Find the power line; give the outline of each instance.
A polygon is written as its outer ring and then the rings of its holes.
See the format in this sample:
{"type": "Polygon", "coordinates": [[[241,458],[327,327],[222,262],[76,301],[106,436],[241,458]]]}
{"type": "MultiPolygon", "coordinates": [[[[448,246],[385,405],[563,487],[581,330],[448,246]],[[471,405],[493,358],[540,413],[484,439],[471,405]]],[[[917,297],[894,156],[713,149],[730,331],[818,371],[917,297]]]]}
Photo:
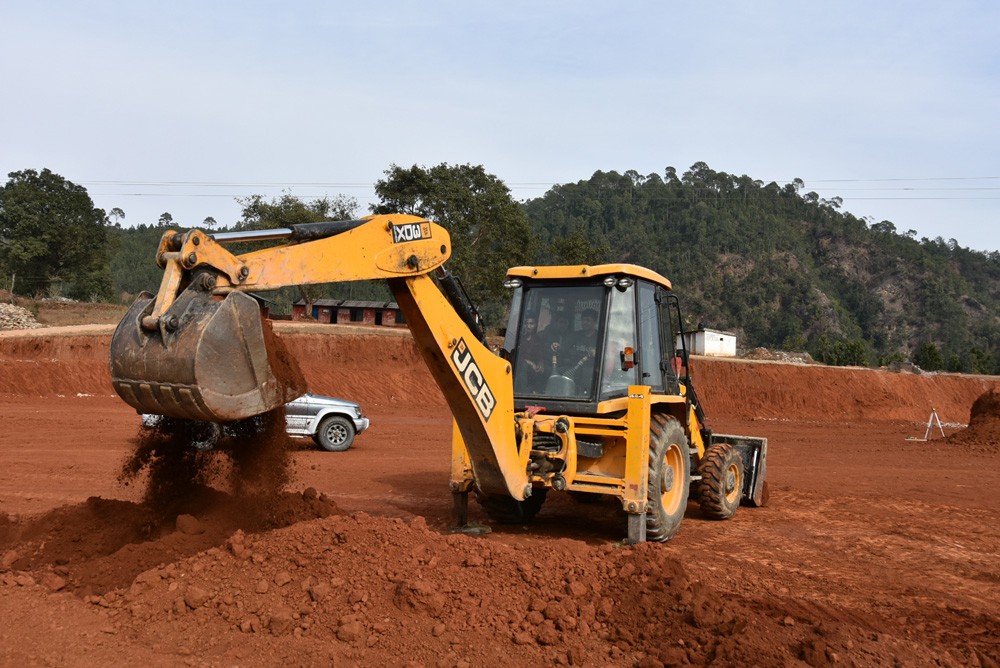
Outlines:
{"type": "Polygon", "coordinates": [[[136,186],[159,187],[293,187],[297,186],[320,187],[372,187],[372,183],[310,182],[236,182],[214,181],[143,181],[121,180],[105,180],[103,181],[79,181],[80,185],[136,186]]]}
{"type": "MultiPolygon", "coordinates": [[[[1000,199],[1000,197],[976,195],[970,193],[1000,191],[1000,186],[986,185],[931,185],[935,182],[951,182],[1000,181],[1000,176],[946,176],[942,177],[904,177],[817,179],[801,180],[803,189],[815,190],[845,201],[987,201],[1000,199]],[[834,185],[820,184],[870,184],[910,183],[919,185],[856,187],[838,188],[834,185]],[[849,194],[862,192],[907,193],[900,195],[871,195],[849,194]],[[934,194],[968,191],[969,195],[934,194]]],[[[262,181],[134,180],[104,180],[80,181],[80,185],[98,188],[90,194],[102,197],[141,198],[220,198],[235,199],[251,195],[253,189],[276,189],[291,190],[297,188],[367,191],[356,194],[364,199],[373,199],[376,193],[372,183],[341,181],[262,181]],[[225,192],[175,192],[187,188],[200,190],[208,188],[241,190],[225,192]],[[133,187],[138,189],[107,192],[99,192],[102,187],[126,188],[133,187]]],[[[564,183],[533,181],[504,183],[511,191],[546,190],[559,186],[575,186],[581,181],[564,183]]],[[[316,199],[330,197],[330,192],[293,194],[303,199],[316,199]]],[[[713,199],[742,199],[743,195],[716,195],[713,199]]],[[[652,197],[645,201],[655,201],[662,198],[652,197]]],[[[794,183],[798,179],[789,179],[787,183],[794,183]]],[[[756,178],[754,183],[765,183],[756,178]]]]}
{"type": "Polygon", "coordinates": [[[929,177],[907,178],[882,178],[860,179],[809,179],[808,182],[816,183],[835,182],[890,182],[913,181],[944,181],[967,180],[1000,180],[1000,176],[976,176],[974,177],[929,177]]]}
{"type": "MultiPolygon", "coordinates": [[[[359,182],[332,182],[312,181],[290,182],[243,182],[211,181],[149,181],[127,180],[97,180],[79,182],[80,185],[100,187],[105,186],[124,187],[131,186],[149,188],[284,188],[288,189],[302,187],[332,189],[367,189],[374,192],[374,184],[359,182]]],[[[1000,180],[1000,176],[981,176],[977,177],[946,177],[847,179],[817,179],[803,180],[804,187],[813,187],[818,184],[831,183],[850,183],[854,184],[915,182],[1000,180]]],[[[950,190],[1000,190],[1000,186],[905,186],[893,188],[883,187],[861,188],[847,188],[842,191],[865,190],[895,190],[918,191],[931,190],[935,191],[950,190]]],[[[563,185],[575,185],[580,182],[559,183],[555,182],[505,182],[509,189],[545,189],[563,185]]],[[[140,193],[108,193],[118,195],[150,195],[159,193],[138,192],[140,193]]],[[[824,186],[823,190],[833,189],[824,186]]],[[[758,179],[754,182],[765,182],[758,179]]],[[[793,183],[795,178],[787,182],[793,183]]]]}
{"type": "MultiPolygon", "coordinates": [[[[91,192],[91,196],[112,197],[137,197],[144,198],[149,197],[160,198],[221,198],[232,199],[239,196],[232,193],[163,193],[121,192],[91,192]]],[[[955,201],[994,200],[1000,200],[1000,197],[975,196],[873,196],[850,195],[839,198],[845,201],[872,200],[951,200],[955,201]]],[[[301,193],[295,196],[304,199],[317,199],[330,196],[328,193],[309,194],[301,193]]],[[[733,196],[724,196],[710,197],[711,199],[728,200],[746,200],[741,194],[733,196]]],[[[666,199],[661,197],[644,198],[644,201],[660,201],[666,199]]]]}

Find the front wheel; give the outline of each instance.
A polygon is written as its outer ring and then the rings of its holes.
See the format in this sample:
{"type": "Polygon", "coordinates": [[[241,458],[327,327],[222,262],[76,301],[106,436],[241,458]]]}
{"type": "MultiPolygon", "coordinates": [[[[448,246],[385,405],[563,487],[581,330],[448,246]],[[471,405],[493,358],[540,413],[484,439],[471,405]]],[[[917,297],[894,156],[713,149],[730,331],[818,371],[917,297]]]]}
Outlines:
{"type": "Polygon", "coordinates": [[[682,427],[675,419],[654,414],[651,426],[648,472],[646,524],[646,540],[654,542],[664,542],[672,538],[679,529],[686,509],[689,494],[690,462],[687,440],[682,427]]]}
{"type": "Polygon", "coordinates": [[[331,415],[323,419],[320,423],[316,433],[313,438],[316,443],[326,451],[339,452],[349,449],[353,443],[355,432],[353,424],[345,417],[337,415],[331,415]]]}

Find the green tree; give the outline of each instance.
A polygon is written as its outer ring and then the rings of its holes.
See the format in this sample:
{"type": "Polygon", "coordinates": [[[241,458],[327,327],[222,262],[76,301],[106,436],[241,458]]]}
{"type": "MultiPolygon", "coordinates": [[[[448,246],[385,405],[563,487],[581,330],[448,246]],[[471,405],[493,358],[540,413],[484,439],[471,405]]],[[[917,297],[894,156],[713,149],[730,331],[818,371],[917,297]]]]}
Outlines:
{"type": "Polygon", "coordinates": [[[108,214],[108,218],[113,221],[115,226],[119,226],[121,222],[125,217],[125,213],[122,209],[118,207],[113,207],[108,214]]]}
{"type": "Polygon", "coordinates": [[[962,361],[958,354],[953,353],[948,356],[945,366],[945,370],[952,372],[960,372],[965,371],[962,361]]]}
{"type": "Polygon", "coordinates": [[[968,362],[969,370],[974,373],[985,374],[991,373],[993,369],[993,362],[989,353],[975,346],[970,349],[968,357],[968,362]]]}
{"type": "Polygon", "coordinates": [[[611,253],[606,242],[596,246],[578,226],[570,234],[557,236],[547,247],[547,253],[553,262],[559,264],[600,264],[606,262],[611,253]]]}
{"type": "Polygon", "coordinates": [[[425,217],[447,228],[452,238],[452,257],[448,264],[449,269],[461,278],[471,297],[486,316],[488,324],[498,324],[507,297],[501,284],[509,267],[528,263],[533,256],[532,234],[525,212],[512,198],[509,188],[497,177],[486,172],[483,166],[463,165],[453,166],[443,163],[430,168],[415,166],[404,168],[393,165],[385,172],[386,178],[377,182],[374,188],[381,202],[371,208],[374,213],[404,213],[425,217]]]}
{"type": "MultiPolygon", "coordinates": [[[[342,195],[320,198],[310,201],[304,201],[286,191],[281,197],[268,199],[258,194],[236,200],[242,206],[242,218],[235,226],[237,230],[252,230],[286,228],[294,225],[332,220],[349,220],[355,217],[358,206],[357,199],[342,195]]],[[[322,285],[302,285],[277,290],[274,296],[278,301],[285,300],[291,302],[298,298],[305,302],[307,313],[311,313],[313,301],[325,296],[344,298],[369,298],[375,300],[386,300],[388,290],[383,286],[373,286],[356,287],[351,284],[326,284],[322,285]]],[[[270,244],[248,244],[248,250],[270,244]]]]}
{"type": "Polygon", "coordinates": [[[104,211],[95,207],[85,188],[71,182],[47,169],[38,172],[30,169],[8,174],[9,180],[0,191],[0,262],[8,272],[17,276],[15,288],[24,293],[64,294],[77,299],[108,298],[111,290],[108,221],[104,211]]]}
{"type": "Polygon", "coordinates": [[[824,334],[818,340],[815,349],[815,358],[828,365],[843,366],[870,366],[870,357],[867,347],[863,341],[855,339],[851,340],[830,341],[824,334]]]}
{"type": "Polygon", "coordinates": [[[289,227],[298,224],[331,220],[347,220],[355,218],[358,204],[354,197],[339,195],[333,198],[325,197],[310,201],[304,201],[289,193],[285,193],[280,197],[269,200],[258,194],[236,199],[242,208],[242,217],[236,226],[236,230],[272,229],[289,227]]]}
{"type": "Polygon", "coordinates": [[[913,358],[913,363],[925,370],[930,371],[941,370],[944,366],[944,359],[938,347],[933,342],[924,342],[918,349],[913,358]]]}
{"type": "Polygon", "coordinates": [[[111,259],[111,269],[114,293],[126,302],[142,291],[156,292],[163,276],[163,269],[156,264],[156,255],[163,232],[163,228],[152,225],[141,224],[133,228],[114,228],[109,232],[116,241],[115,250],[111,259]]]}
{"type": "Polygon", "coordinates": [[[172,225],[173,221],[173,216],[169,212],[165,212],[160,215],[158,222],[158,227],[168,227],[172,225]]]}

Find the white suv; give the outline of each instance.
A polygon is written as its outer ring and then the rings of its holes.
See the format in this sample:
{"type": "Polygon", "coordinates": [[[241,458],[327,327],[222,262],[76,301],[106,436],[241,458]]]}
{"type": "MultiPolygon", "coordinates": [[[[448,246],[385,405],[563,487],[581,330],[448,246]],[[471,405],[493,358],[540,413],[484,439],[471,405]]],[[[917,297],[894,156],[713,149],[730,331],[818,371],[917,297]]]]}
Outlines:
{"type": "MultiPolygon", "coordinates": [[[[339,452],[350,448],[356,435],[366,430],[371,422],[364,416],[360,406],[357,402],[307,393],[285,405],[286,434],[299,437],[312,437],[315,443],[326,451],[339,452]]],[[[181,424],[185,425],[185,433],[191,434],[191,446],[199,450],[208,450],[214,448],[220,437],[231,434],[226,425],[209,422],[183,421],[176,423],[157,414],[142,414],[143,427],[174,430],[181,424]]]]}
{"type": "Polygon", "coordinates": [[[311,436],[317,445],[328,451],[335,452],[347,450],[352,445],[355,435],[364,431],[369,427],[369,419],[365,417],[359,404],[351,401],[307,393],[285,405],[286,430],[289,435],[298,436],[311,436]]]}

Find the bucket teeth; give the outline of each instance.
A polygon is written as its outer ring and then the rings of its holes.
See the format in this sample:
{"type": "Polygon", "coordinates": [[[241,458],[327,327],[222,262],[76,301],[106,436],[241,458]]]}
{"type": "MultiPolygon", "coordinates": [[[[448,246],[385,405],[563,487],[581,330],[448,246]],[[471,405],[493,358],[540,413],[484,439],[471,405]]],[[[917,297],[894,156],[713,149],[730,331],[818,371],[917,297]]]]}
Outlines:
{"type": "Polygon", "coordinates": [[[113,383],[116,391],[127,403],[143,413],[166,415],[175,417],[182,416],[189,419],[206,420],[215,420],[214,414],[201,402],[200,394],[196,388],[159,383],[140,382],[115,379],[113,383]]]}

